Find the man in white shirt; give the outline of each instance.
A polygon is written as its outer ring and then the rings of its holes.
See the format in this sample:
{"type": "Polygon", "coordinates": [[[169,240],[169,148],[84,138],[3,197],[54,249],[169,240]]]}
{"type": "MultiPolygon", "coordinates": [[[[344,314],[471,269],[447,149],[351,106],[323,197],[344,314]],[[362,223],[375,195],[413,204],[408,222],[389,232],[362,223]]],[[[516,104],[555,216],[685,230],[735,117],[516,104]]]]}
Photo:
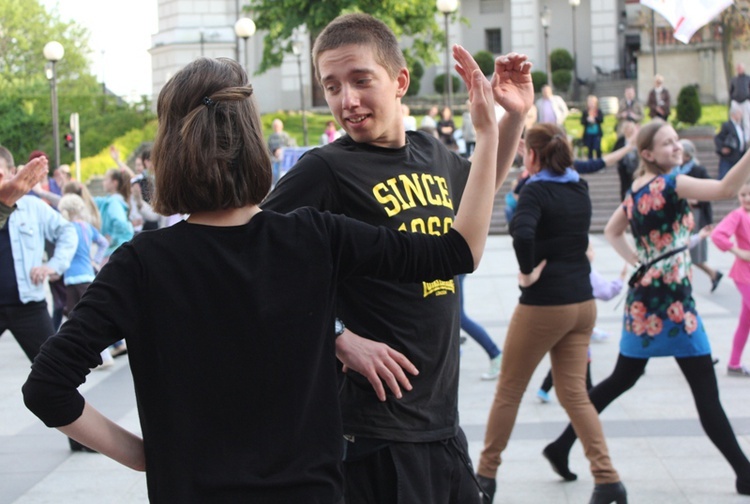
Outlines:
{"type": "Polygon", "coordinates": [[[551,86],[546,84],[541,88],[542,97],[536,101],[537,115],[537,122],[542,123],[551,123],[563,126],[565,120],[569,113],[568,107],[563,99],[557,95],[553,95],[551,86]]]}

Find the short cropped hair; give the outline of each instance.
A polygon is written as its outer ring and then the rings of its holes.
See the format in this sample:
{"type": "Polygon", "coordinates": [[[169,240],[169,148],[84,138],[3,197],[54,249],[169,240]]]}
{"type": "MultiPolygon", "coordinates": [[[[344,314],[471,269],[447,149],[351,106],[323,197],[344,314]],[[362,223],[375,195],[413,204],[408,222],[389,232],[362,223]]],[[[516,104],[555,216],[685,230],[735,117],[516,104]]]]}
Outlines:
{"type": "Polygon", "coordinates": [[[339,16],[328,24],[316,39],[312,52],[316,78],[319,82],[321,78],[318,63],[318,59],[321,53],[348,45],[370,46],[374,51],[375,62],[385,68],[391,78],[396,79],[401,69],[406,68],[406,62],[395,35],[391,29],[383,22],[367,14],[359,13],[352,13],[339,16]]]}
{"type": "Polygon", "coordinates": [[[15,167],[14,160],[12,153],[5,147],[0,145],[0,159],[5,159],[8,169],[11,170],[15,167]]]}
{"type": "Polygon", "coordinates": [[[160,92],[157,103],[158,128],[151,155],[155,180],[154,208],[159,214],[167,215],[231,209],[260,203],[270,190],[272,177],[270,157],[264,142],[258,110],[251,96],[253,91],[246,73],[238,63],[228,58],[199,58],[186,66],[172,77],[160,92]]]}
{"type": "Polygon", "coordinates": [[[566,134],[558,125],[550,123],[538,123],[529,128],[525,134],[525,145],[527,150],[533,150],[537,155],[541,168],[546,168],[556,174],[564,174],[567,168],[572,166],[573,162],[573,154],[571,145],[567,138],[566,134]]]}

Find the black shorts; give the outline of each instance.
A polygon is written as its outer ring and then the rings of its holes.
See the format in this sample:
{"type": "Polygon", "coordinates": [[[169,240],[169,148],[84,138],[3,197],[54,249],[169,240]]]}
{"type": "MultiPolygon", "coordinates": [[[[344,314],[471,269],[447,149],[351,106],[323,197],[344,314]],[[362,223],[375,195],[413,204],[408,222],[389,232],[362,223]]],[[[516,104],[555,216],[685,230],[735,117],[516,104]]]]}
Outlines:
{"type": "Polygon", "coordinates": [[[344,460],[345,498],[347,504],[413,504],[418,503],[441,504],[480,504],[480,491],[474,475],[474,470],[469,457],[466,436],[460,428],[455,437],[440,441],[421,443],[390,442],[368,439],[358,440],[354,443],[347,442],[347,454],[357,454],[344,460]],[[362,450],[352,447],[359,442],[375,451],[362,450]]]}

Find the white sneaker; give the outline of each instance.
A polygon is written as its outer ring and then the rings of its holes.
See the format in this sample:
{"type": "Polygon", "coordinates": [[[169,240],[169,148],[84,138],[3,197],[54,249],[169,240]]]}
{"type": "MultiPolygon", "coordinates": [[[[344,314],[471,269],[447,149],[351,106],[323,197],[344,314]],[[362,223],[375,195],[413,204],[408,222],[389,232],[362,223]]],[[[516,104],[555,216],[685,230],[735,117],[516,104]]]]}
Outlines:
{"type": "Polygon", "coordinates": [[[481,375],[481,380],[486,381],[490,381],[495,380],[499,377],[502,357],[502,354],[500,354],[494,358],[490,360],[490,366],[487,372],[481,375]]]}
{"type": "Polygon", "coordinates": [[[605,341],[610,338],[610,334],[606,332],[602,331],[599,330],[595,327],[592,332],[591,339],[592,341],[597,342],[601,342],[605,341]]]}

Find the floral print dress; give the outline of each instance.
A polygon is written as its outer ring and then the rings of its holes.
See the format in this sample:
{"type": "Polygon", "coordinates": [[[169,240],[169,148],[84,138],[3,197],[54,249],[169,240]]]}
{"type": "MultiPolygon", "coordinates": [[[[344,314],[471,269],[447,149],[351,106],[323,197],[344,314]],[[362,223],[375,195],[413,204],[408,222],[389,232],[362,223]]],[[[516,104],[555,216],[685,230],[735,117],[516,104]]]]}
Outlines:
{"type": "MultiPolygon", "coordinates": [[[[637,285],[628,290],[620,349],[622,355],[633,358],[645,358],[663,356],[687,357],[711,354],[711,350],[703,324],[697,313],[692,295],[691,276],[691,265],[688,250],[661,260],[652,266],[637,285]]],[[[676,248],[687,245],[694,225],[693,217],[687,201],[676,194],[676,174],[663,174],[656,177],[637,191],[629,191],[622,206],[627,214],[640,262],[645,263],[676,248]]]]}

